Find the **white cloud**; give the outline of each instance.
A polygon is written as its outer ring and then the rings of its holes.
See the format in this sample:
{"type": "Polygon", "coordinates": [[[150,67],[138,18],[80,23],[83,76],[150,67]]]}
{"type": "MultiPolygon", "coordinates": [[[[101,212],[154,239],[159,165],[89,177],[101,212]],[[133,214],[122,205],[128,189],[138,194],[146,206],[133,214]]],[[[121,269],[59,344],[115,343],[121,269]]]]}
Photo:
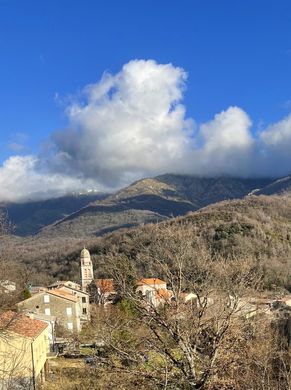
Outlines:
{"type": "Polygon", "coordinates": [[[282,120],[276,123],[271,125],[261,132],[259,141],[260,141],[261,160],[262,164],[261,171],[266,170],[273,176],[279,176],[291,173],[291,114],[282,120]]]}
{"type": "Polygon", "coordinates": [[[14,201],[15,202],[32,199],[46,199],[51,197],[63,195],[69,191],[72,192],[87,188],[92,188],[93,182],[89,180],[80,180],[76,178],[62,174],[44,171],[40,166],[40,162],[37,157],[28,155],[29,156],[13,156],[6,160],[0,170],[0,200],[6,202],[14,201]]]}
{"type": "Polygon", "coordinates": [[[68,128],[53,134],[50,141],[51,148],[44,154],[37,156],[15,156],[8,159],[0,169],[0,200],[19,200],[29,198],[43,198],[57,195],[71,191],[94,187],[100,189],[117,188],[139,178],[168,172],[185,173],[213,176],[218,175],[227,175],[248,177],[253,176],[283,175],[291,172],[291,116],[266,128],[256,138],[251,131],[252,122],[247,113],[238,107],[231,107],[216,115],[208,122],[197,126],[192,118],[186,118],[186,110],[182,102],[187,76],[184,70],[170,64],[162,65],[154,61],[134,60],[124,65],[121,71],[114,75],[105,73],[99,82],[86,86],[80,99],[69,104],[66,110],[68,118],[68,128]]]}
{"type": "Polygon", "coordinates": [[[280,152],[285,153],[290,153],[291,149],[291,114],[282,120],[274,124],[269,126],[266,130],[261,133],[261,138],[264,143],[267,147],[276,149],[280,152]]]}
{"type": "Polygon", "coordinates": [[[248,160],[253,151],[254,145],[254,140],[250,131],[251,125],[251,121],[247,114],[241,109],[237,107],[231,107],[226,110],[216,115],[212,121],[201,125],[200,130],[201,136],[204,142],[199,151],[199,157],[198,161],[200,162],[199,169],[201,173],[208,175],[234,175],[245,176],[249,174],[248,160]]]}
{"type": "Polygon", "coordinates": [[[55,134],[53,140],[59,150],[67,155],[74,171],[79,171],[91,177],[97,177],[101,182],[111,185],[144,175],[155,174],[171,170],[185,163],[185,154],[190,150],[191,140],[189,135],[193,127],[193,120],[185,120],[185,108],[180,103],[182,98],[186,73],[180,68],[176,68],[171,65],[160,65],[153,61],[131,61],[123,67],[122,71],[114,76],[105,74],[100,82],[85,88],[85,102],[77,102],[68,107],[67,112],[70,124],[70,129],[55,134]]]}

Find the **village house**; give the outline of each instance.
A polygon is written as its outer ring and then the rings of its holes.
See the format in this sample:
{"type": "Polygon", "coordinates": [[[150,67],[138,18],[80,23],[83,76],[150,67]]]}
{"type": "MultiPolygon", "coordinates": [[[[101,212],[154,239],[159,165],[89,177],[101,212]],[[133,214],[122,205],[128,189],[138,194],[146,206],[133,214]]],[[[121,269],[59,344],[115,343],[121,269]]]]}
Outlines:
{"type": "Polygon", "coordinates": [[[79,298],[67,292],[56,289],[51,290],[42,291],[25,300],[18,303],[18,310],[21,311],[39,314],[44,314],[50,316],[55,316],[57,319],[57,324],[61,326],[65,329],[74,332],[79,332],[81,329],[81,310],[79,302],[79,298]]]}
{"type": "Polygon", "coordinates": [[[38,317],[44,320],[48,323],[50,330],[50,340],[52,345],[53,343],[55,324],[53,324],[55,318],[55,323],[70,331],[79,332],[83,323],[90,320],[90,310],[89,293],[86,291],[88,286],[93,280],[93,267],[89,251],[85,248],[81,251],[80,262],[81,284],[71,281],[57,281],[48,286],[48,288],[41,286],[34,287],[29,285],[29,289],[32,294],[31,297],[17,304],[19,310],[26,312],[31,316],[38,317]]]}
{"type": "Polygon", "coordinates": [[[70,284],[64,284],[60,283],[57,288],[57,290],[66,292],[67,293],[72,295],[77,298],[78,298],[80,307],[80,311],[81,315],[80,316],[81,322],[85,322],[90,320],[90,308],[89,297],[89,293],[85,292],[80,289],[75,289],[74,287],[70,287],[69,288],[70,284]]]}
{"type": "Polygon", "coordinates": [[[0,314],[0,327],[1,331],[0,344],[0,390],[7,390],[19,388],[32,389],[36,389],[38,382],[44,383],[48,369],[47,362],[47,353],[49,349],[48,338],[48,325],[44,322],[34,319],[29,318],[22,314],[10,311],[0,314]]]}
{"type": "Polygon", "coordinates": [[[27,316],[27,317],[45,322],[48,326],[48,339],[50,347],[50,351],[53,352],[56,339],[56,325],[57,319],[55,316],[47,315],[39,313],[31,313],[29,312],[24,314],[27,316]]]}
{"type": "Polygon", "coordinates": [[[55,282],[48,287],[48,289],[56,289],[65,292],[74,296],[78,298],[80,307],[80,318],[81,322],[85,322],[90,320],[90,309],[89,294],[87,291],[88,285],[92,282],[93,278],[93,266],[90,255],[90,252],[85,248],[81,251],[80,262],[81,285],[78,283],[71,281],[59,281],[55,282]]]}
{"type": "Polygon", "coordinates": [[[97,288],[97,292],[98,298],[97,300],[99,304],[105,304],[112,303],[116,294],[114,283],[114,279],[96,279],[95,282],[97,288]]]}
{"type": "MultiPolygon", "coordinates": [[[[166,302],[170,301],[173,295],[172,291],[167,289],[167,283],[157,278],[144,278],[136,281],[136,292],[140,294],[148,303],[156,307],[166,302]]],[[[95,282],[97,289],[97,297],[96,301],[100,304],[106,305],[112,303],[117,294],[116,291],[113,279],[96,279],[95,282]]]]}
{"type": "Polygon", "coordinates": [[[142,296],[152,305],[156,307],[160,305],[161,303],[165,303],[166,301],[170,301],[173,294],[170,290],[167,290],[167,283],[161,279],[155,278],[144,278],[137,281],[137,285],[136,292],[142,296]]]}

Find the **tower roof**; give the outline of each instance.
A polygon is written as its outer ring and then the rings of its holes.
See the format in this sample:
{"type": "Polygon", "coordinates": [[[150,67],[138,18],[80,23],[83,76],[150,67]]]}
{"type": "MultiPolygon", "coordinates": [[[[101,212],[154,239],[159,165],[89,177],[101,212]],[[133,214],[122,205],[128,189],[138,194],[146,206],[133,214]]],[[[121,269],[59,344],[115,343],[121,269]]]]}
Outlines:
{"type": "Polygon", "coordinates": [[[81,252],[81,258],[90,258],[90,253],[84,246],[84,248],[81,252]]]}

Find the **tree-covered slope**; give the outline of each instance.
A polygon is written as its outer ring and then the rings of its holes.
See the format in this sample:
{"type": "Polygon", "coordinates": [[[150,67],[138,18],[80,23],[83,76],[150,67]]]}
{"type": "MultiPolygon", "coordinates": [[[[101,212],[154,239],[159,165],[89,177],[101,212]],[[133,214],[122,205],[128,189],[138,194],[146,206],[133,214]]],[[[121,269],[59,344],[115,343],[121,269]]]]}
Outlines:
{"type": "MultiPolygon", "coordinates": [[[[191,245],[197,246],[197,257],[205,250],[214,258],[218,256],[225,258],[240,259],[253,262],[254,267],[263,275],[265,287],[273,289],[277,286],[291,289],[290,273],[291,269],[291,198],[280,196],[250,196],[240,200],[224,201],[180,217],[172,218],[159,222],[131,228],[125,228],[99,237],[91,236],[78,238],[74,237],[52,236],[48,238],[44,235],[40,234],[23,239],[15,237],[9,240],[3,248],[3,255],[27,264],[39,272],[43,272],[55,278],[72,278],[78,280],[79,276],[79,255],[84,243],[90,249],[94,263],[96,275],[106,276],[107,269],[106,256],[113,257],[116,250],[132,260],[142,275],[152,276],[146,266],[146,262],[142,262],[139,256],[141,248],[153,248],[157,244],[156,233],[163,240],[163,232],[170,226],[173,231],[173,237],[186,227],[188,232],[184,239],[191,239],[191,245]]],[[[167,244],[162,242],[157,248],[164,248],[166,258],[167,244]]],[[[183,246],[183,240],[175,244],[183,246]]]]}
{"type": "Polygon", "coordinates": [[[142,179],[100,201],[96,201],[87,206],[44,229],[41,234],[50,237],[59,235],[81,237],[91,235],[101,235],[105,232],[112,230],[117,230],[126,226],[133,226],[154,221],[160,221],[169,218],[184,215],[212,203],[227,199],[242,198],[258,187],[260,188],[271,181],[264,179],[207,178],[202,178],[184,175],[173,175],[169,174],[150,179],[142,179]]]}

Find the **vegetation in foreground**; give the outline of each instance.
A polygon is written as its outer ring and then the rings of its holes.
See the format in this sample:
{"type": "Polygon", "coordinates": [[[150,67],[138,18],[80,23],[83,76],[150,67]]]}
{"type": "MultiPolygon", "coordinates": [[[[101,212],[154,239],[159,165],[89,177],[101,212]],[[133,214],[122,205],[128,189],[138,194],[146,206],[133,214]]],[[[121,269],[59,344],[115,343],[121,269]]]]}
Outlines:
{"type": "Polygon", "coordinates": [[[209,390],[222,389],[269,389],[288,390],[291,382],[290,351],[287,338],[281,332],[277,318],[258,311],[255,316],[249,318],[241,302],[246,298],[260,295],[264,286],[264,270],[247,255],[225,259],[221,256],[215,255],[204,245],[203,241],[193,240],[193,230],[191,225],[185,224],[177,231],[175,224],[159,224],[152,228],[149,240],[140,244],[136,249],[134,260],[116,245],[112,250],[103,257],[107,275],[114,278],[119,297],[114,305],[108,309],[100,307],[93,316],[90,324],[80,337],[89,338],[103,343],[105,347],[88,366],[80,365],[79,374],[74,370],[58,371],[58,379],[63,386],[66,381],[71,388],[96,389],[110,389],[114,388],[131,389],[205,389],[209,390]],[[146,275],[158,276],[168,281],[168,287],[173,293],[170,299],[163,297],[162,304],[158,306],[150,305],[143,297],[136,293],[135,283],[142,269],[146,275]],[[193,292],[195,296],[195,303],[190,301],[186,304],[183,298],[185,292],[193,292]]]}
{"type": "MultiPolygon", "coordinates": [[[[242,201],[223,202],[187,216],[158,224],[154,224],[92,241],[92,248],[98,277],[113,277],[120,297],[113,310],[99,311],[93,318],[87,337],[104,341],[107,348],[103,356],[97,356],[93,365],[81,365],[73,370],[56,370],[54,380],[46,386],[58,384],[60,388],[106,389],[121,388],[212,389],[290,389],[290,350],[278,327],[264,316],[257,315],[251,320],[239,315],[239,298],[261,294],[279,294],[290,289],[290,273],[291,245],[290,241],[291,209],[291,198],[250,198],[242,201]],[[175,298],[155,309],[147,307],[141,297],[134,294],[134,280],[145,275],[165,279],[175,298]],[[180,295],[189,291],[196,294],[199,304],[194,307],[181,303],[180,295]]],[[[55,275],[69,279],[65,270],[74,270],[74,257],[71,253],[64,263],[56,263],[62,272],[56,271],[55,275]]]]}

